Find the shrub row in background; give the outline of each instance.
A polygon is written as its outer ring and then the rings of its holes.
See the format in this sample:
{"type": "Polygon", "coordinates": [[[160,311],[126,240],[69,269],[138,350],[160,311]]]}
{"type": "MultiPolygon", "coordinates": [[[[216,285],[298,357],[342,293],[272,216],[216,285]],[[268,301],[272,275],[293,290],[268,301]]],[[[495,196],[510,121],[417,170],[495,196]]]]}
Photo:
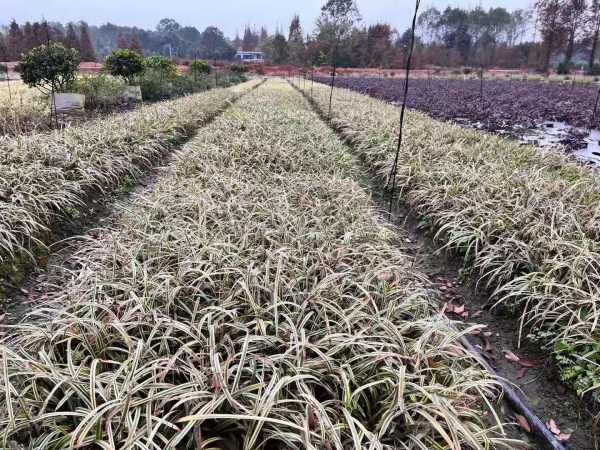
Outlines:
{"type": "Polygon", "coordinates": [[[496,393],[496,383],[461,349],[457,336],[422,287],[423,277],[398,247],[403,238],[382,224],[366,192],[351,178],[358,174],[355,162],[333,132],[317,118],[303,98],[282,82],[269,82],[201,131],[152,188],[128,203],[113,229],[101,231],[98,239],[85,242],[74,259],[78,266],[65,288],[45,287],[55,307],[38,311],[30,324],[17,327],[1,349],[0,438],[38,448],[187,448],[348,450],[406,448],[515,448],[516,443],[499,440],[486,401],[496,393]]]}
{"type": "Polygon", "coordinates": [[[1,275],[17,277],[12,282],[18,282],[22,274],[21,262],[26,255],[38,247],[57,221],[82,206],[86,196],[95,191],[105,192],[118,185],[128,177],[138,175],[141,170],[151,165],[161,156],[192,135],[198,127],[220,112],[243,93],[255,86],[258,82],[250,82],[228,90],[220,89],[172,101],[142,107],[135,111],[90,122],[80,127],[72,127],[65,130],[5,140],[0,148],[0,270],[1,275]]]}
{"type": "MultiPolygon", "coordinates": [[[[523,146],[490,134],[466,130],[451,124],[438,122],[421,113],[409,112],[405,129],[405,143],[400,154],[397,182],[400,189],[400,201],[409,204],[435,232],[438,240],[464,257],[465,264],[483,285],[497,288],[493,297],[498,303],[522,312],[521,333],[538,340],[552,352],[561,369],[562,377],[582,395],[586,393],[600,400],[600,191],[600,180],[594,172],[578,165],[567,157],[550,152],[539,152],[534,146],[523,146]]],[[[385,184],[393,162],[398,130],[399,108],[375,99],[343,89],[336,89],[333,99],[332,124],[354,143],[360,156],[385,184]]],[[[313,90],[316,107],[327,115],[329,100],[329,88],[316,83],[313,90]]]]}
{"type": "MultiPolygon", "coordinates": [[[[23,57],[18,67],[24,82],[33,89],[39,90],[42,94],[38,96],[9,95],[9,84],[5,85],[0,93],[0,132],[2,136],[12,136],[33,131],[44,131],[54,127],[57,123],[51,119],[48,99],[53,92],[66,92],[82,94],[86,97],[85,108],[89,113],[110,112],[129,109],[133,106],[133,101],[126,93],[129,85],[140,86],[142,99],[146,101],[159,101],[204,91],[214,87],[226,87],[245,81],[245,75],[234,67],[211,76],[211,69],[207,62],[199,60],[192,62],[187,73],[179,73],[175,64],[167,58],[160,56],[153,56],[146,58],[128,49],[117,49],[105,60],[103,72],[98,75],[77,76],[79,56],[75,50],[65,48],[62,44],[53,43],[48,46],[43,45],[34,49],[23,57]]],[[[72,121],[72,118],[63,117],[62,120],[72,121]]]]}

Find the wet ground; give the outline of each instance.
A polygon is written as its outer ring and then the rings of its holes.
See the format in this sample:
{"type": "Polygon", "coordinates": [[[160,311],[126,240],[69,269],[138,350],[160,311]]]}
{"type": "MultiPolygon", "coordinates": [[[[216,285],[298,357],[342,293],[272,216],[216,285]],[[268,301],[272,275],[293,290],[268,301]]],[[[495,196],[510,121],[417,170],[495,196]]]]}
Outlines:
{"type": "Polygon", "coordinates": [[[587,163],[600,164],[600,130],[589,130],[572,127],[564,122],[559,122],[547,121],[535,129],[531,129],[523,131],[519,138],[521,142],[535,145],[543,149],[549,149],[561,146],[568,152],[572,153],[580,160],[587,163]]]}

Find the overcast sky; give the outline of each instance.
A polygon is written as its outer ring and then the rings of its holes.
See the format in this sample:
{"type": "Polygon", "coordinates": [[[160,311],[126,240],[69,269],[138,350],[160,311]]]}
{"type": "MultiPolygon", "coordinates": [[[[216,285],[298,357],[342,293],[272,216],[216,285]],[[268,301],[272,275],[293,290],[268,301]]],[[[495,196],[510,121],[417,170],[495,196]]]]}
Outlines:
{"type": "MultiPolygon", "coordinates": [[[[51,21],[63,22],[85,20],[91,24],[97,25],[109,22],[119,25],[128,25],[153,29],[161,18],[168,17],[173,18],[183,25],[194,26],[201,30],[210,25],[216,25],[232,38],[238,30],[242,32],[245,24],[260,26],[265,25],[271,32],[278,26],[286,29],[292,16],[295,12],[300,14],[304,31],[310,31],[324,1],[320,0],[0,0],[0,24],[6,24],[13,18],[19,22],[40,20],[42,16],[51,21]]],[[[414,7],[414,0],[357,0],[365,23],[384,21],[401,30],[405,29],[409,26],[411,12],[414,7]]],[[[532,0],[423,0],[422,8],[433,6],[440,8],[450,5],[457,5],[471,7],[481,5],[486,8],[493,6],[501,6],[511,10],[531,6],[532,0]]]]}

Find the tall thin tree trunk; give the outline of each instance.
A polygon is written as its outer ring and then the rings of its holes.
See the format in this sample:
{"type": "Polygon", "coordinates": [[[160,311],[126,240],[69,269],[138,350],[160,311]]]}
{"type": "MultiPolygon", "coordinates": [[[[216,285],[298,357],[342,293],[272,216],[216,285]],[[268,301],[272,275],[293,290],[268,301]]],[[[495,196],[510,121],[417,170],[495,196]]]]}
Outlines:
{"type": "Polygon", "coordinates": [[[567,66],[571,64],[572,59],[574,51],[575,37],[575,31],[574,29],[569,32],[569,36],[568,43],[565,54],[564,64],[567,66]]]}
{"type": "Polygon", "coordinates": [[[589,65],[589,69],[590,73],[592,72],[595,62],[598,43],[598,41],[600,33],[600,22],[596,25],[592,41],[592,46],[590,54],[589,65]]]}
{"type": "Polygon", "coordinates": [[[550,62],[552,54],[552,53],[554,41],[553,35],[547,39],[546,44],[546,49],[543,62],[543,69],[544,73],[549,73],[550,67],[550,62]]]}

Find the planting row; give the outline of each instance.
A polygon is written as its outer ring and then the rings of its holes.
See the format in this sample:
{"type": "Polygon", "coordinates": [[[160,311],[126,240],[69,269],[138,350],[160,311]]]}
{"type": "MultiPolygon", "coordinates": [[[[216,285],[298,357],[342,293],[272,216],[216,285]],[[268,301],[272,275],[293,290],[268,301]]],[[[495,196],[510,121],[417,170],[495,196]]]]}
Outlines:
{"type": "Polygon", "coordinates": [[[108,448],[389,449],[514,447],[515,443],[499,439],[488,402],[496,393],[496,384],[458,344],[458,337],[423,288],[424,277],[398,247],[402,237],[382,224],[367,193],[351,177],[359,175],[355,162],[333,132],[319,120],[302,97],[283,82],[272,81],[248,95],[203,130],[184,149],[155,185],[126,205],[113,228],[84,243],[74,259],[78,265],[64,288],[44,287],[52,305],[32,315],[30,324],[16,327],[1,349],[3,395],[0,401],[0,434],[2,439],[35,448],[108,448]]]}
{"type": "Polygon", "coordinates": [[[6,136],[13,136],[25,133],[33,132],[39,130],[48,130],[50,123],[48,103],[38,91],[28,87],[20,82],[12,82],[8,83],[0,81],[0,139],[6,136]]]}
{"type": "MultiPolygon", "coordinates": [[[[438,122],[420,113],[410,112],[405,128],[405,144],[400,154],[397,181],[401,192],[400,199],[420,214],[422,223],[435,231],[437,240],[464,257],[465,265],[479,280],[481,285],[495,288],[496,306],[503,305],[521,312],[521,336],[537,340],[552,352],[561,369],[563,379],[575,387],[580,395],[588,394],[600,399],[600,262],[600,180],[592,171],[578,166],[567,157],[551,153],[541,153],[533,146],[522,146],[486,133],[466,130],[454,125],[438,122]]],[[[332,124],[355,144],[362,159],[386,185],[394,159],[398,129],[398,107],[343,89],[334,92],[332,124]]],[[[329,100],[329,87],[316,83],[312,93],[317,107],[327,115],[329,100]]]]}
{"type": "Polygon", "coordinates": [[[228,90],[217,90],[151,106],[145,106],[135,111],[91,122],[81,127],[73,127],[63,131],[4,140],[0,148],[0,274],[15,284],[23,274],[21,264],[27,264],[42,247],[54,227],[61,219],[77,212],[90,195],[103,195],[130,177],[134,177],[195,132],[199,126],[217,114],[243,93],[255,86],[258,82],[250,82],[228,90]]]}
{"type": "MultiPolygon", "coordinates": [[[[408,106],[443,120],[465,120],[487,131],[517,133],[523,128],[529,129],[534,128],[547,121],[565,122],[574,127],[591,128],[596,129],[600,128],[600,108],[595,115],[598,87],[551,83],[515,81],[484,80],[483,84],[476,80],[464,80],[417,79],[409,81],[408,106]]],[[[403,96],[404,80],[394,79],[360,78],[336,78],[336,86],[353,90],[388,102],[401,103],[403,96]]],[[[321,77],[315,80],[330,84],[330,79],[321,77]]]]}
{"type": "MultiPolygon", "coordinates": [[[[194,76],[177,74],[165,75],[151,71],[147,71],[133,79],[137,86],[132,88],[123,80],[102,74],[83,76],[74,80],[68,88],[70,101],[78,100],[77,96],[83,96],[85,110],[78,110],[71,114],[59,114],[58,121],[60,126],[75,125],[108,113],[128,111],[137,106],[139,100],[154,102],[201,92],[217,87],[226,88],[244,81],[246,77],[240,74],[227,72],[213,75],[194,76]],[[140,98],[134,99],[129,91],[137,92],[138,85],[140,98]]],[[[0,82],[0,137],[11,137],[34,132],[43,132],[56,128],[57,120],[51,114],[51,103],[50,96],[42,93],[33,88],[29,88],[22,83],[14,81],[9,84],[0,82]]]]}

